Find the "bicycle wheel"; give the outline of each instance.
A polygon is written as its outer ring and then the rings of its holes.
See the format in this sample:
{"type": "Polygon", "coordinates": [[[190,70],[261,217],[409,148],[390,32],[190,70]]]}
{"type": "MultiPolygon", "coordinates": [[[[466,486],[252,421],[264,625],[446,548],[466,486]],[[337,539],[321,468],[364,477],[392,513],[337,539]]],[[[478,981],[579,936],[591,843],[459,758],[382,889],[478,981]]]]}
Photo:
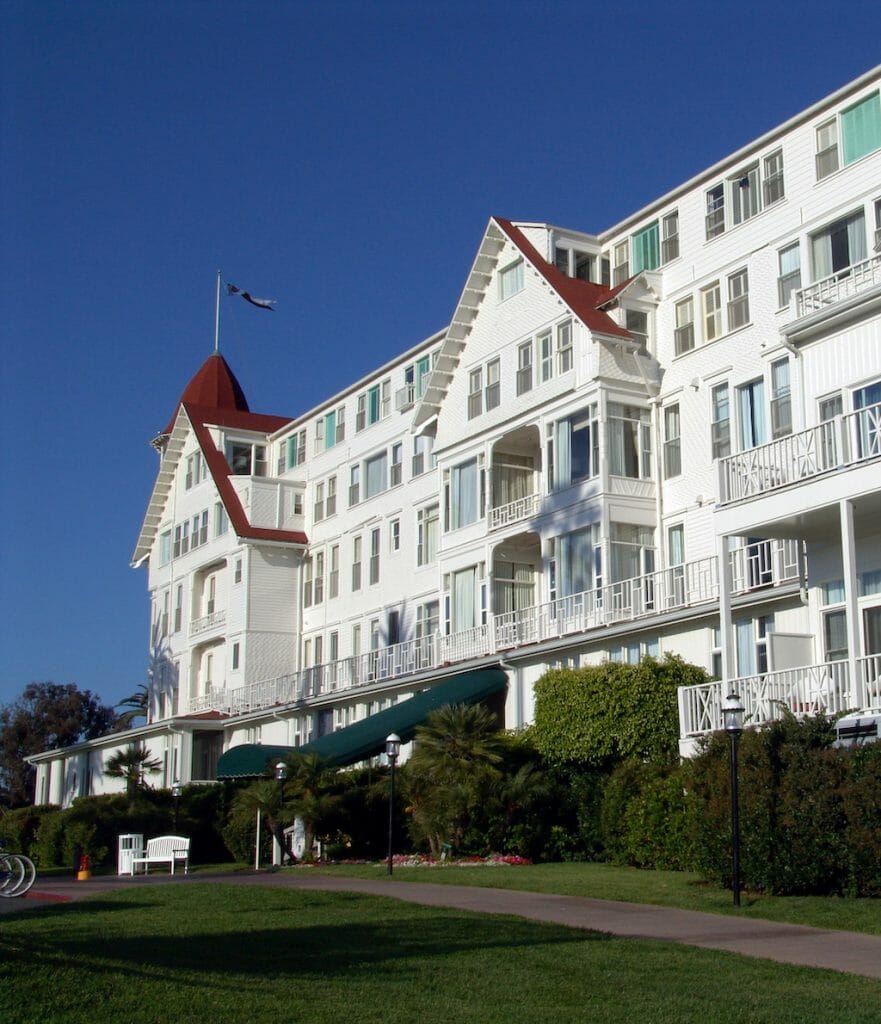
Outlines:
{"type": "Polygon", "coordinates": [[[15,893],[16,896],[23,896],[31,889],[35,882],[37,873],[35,865],[31,859],[23,855],[19,854],[17,859],[22,863],[24,870],[24,877],[20,886],[15,893]]]}
{"type": "Polygon", "coordinates": [[[0,858],[0,897],[9,898],[16,895],[25,878],[25,865],[14,855],[2,854],[0,858]]]}

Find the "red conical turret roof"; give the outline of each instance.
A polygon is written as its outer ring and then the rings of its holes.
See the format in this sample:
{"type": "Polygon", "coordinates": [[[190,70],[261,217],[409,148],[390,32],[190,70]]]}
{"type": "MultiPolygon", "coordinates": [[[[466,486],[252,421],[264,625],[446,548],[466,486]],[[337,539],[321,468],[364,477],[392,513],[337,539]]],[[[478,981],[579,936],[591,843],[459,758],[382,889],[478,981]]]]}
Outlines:
{"type": "Polygon", "coordinates": [[[248,403],[240,384],[222,355],[213,352],[206,360],[187,385],[176,407],[175,412],[164,433],[169,434],[174,426],[174,422],[181,404],[195,405],[206,409],[245,412],[250,412],[248,403]]]}

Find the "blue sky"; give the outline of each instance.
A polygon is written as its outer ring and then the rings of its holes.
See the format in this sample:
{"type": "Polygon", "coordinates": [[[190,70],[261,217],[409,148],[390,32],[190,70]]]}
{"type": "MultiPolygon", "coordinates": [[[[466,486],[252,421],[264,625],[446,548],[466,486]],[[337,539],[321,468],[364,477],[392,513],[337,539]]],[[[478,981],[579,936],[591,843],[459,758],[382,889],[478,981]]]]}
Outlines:
{"type": "Polygon", "coordinates": [[[4,529],[0,538],[0,703],[14,699],[29,680],[73,681],[115,703],[145,679],[149,619],[145,573],[128,567],[158,462],[147,441],[167,422],[182,389],[213,347],[215,273],[279,304],[271,315],[229,298],[224,301],[221,346],[255,411],[293,416],[445,325],[490,214],[600,231],[873,66],[881,56],[877,2],[709,5],[644,3],[272,3],[0,2],[4,28],[0,52],[0,311],[4,437],[19,452],[0,477],[4,529]]]}

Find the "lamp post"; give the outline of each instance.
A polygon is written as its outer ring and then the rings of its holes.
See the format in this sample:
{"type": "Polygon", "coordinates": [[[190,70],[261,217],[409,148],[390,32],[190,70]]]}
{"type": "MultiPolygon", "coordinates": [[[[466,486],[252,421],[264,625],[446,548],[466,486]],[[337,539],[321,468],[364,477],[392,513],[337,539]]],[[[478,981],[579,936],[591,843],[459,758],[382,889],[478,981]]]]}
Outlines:
{"type": "Polygon", "coordinates": [[[730,783],[731,805],[732,857],[732,885],[734,906],[740,907],[740,877],[739,856],[740,838],[737,758],[738,742],[743,729],[744,707],[739,695],[732,692],[725,699],[722,706],[724,728],[730,738],[730,783]]]}
{"type": "Polygon", "coordinates": [[[281,811],[283,803],[284,785],[287,774],[287,768],[284,762],[279,761],[275,767],[275,777],[278,783],[279,807],[279,812],[278,825],[280,834],[282,838],[279,841],[279,866],[283,865],[285,851],[283,841],[284,834],[281,822],[281,811]]]}
{"type": "Polygon", "coordinates": [[[393,733],[386,737],[386,753],[390,767],[390,785],[388,831],[388,847],[387,870],[388,875],[392,875],[393,869],[392,849],[393,841],[394,803],[395,793],[395,774],[396,762],[400,751],[401,739],[397,734],[393,733]]]}
{"type": "Polygon", "coordinates": [[[178,832],[179,802],[181,794],[181,786],[178,780],[174,780],[171,791],[173,800],[174,830],[175,836],[178,832]]]}

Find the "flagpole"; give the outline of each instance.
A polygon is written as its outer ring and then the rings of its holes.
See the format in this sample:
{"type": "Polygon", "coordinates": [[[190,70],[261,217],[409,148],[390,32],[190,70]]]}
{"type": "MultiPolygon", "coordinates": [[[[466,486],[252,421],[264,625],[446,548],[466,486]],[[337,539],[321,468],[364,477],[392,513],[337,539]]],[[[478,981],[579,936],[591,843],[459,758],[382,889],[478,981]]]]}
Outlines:
{"type": "Polygon", "coordinates": [[[217,270],[216,295],[215,326],[214,354],[218,354],[219,352],[220,308],[221,280],[221,270],[217,270]]]}

